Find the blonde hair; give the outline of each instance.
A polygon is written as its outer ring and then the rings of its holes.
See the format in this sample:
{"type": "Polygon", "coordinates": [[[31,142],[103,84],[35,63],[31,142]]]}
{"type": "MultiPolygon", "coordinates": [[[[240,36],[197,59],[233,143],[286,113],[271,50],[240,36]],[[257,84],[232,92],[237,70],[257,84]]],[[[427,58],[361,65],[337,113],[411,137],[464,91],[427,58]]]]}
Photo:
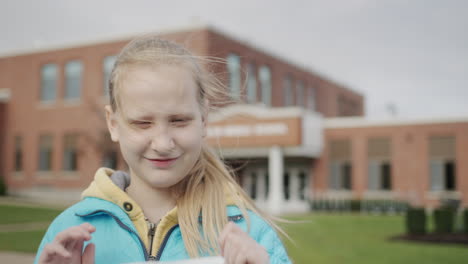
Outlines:
{"type": "MultiPolygon", "coordinates": [[[[209,147],[205,145],[202,149],[199,157],[194,166],[186,177],[172,189],[177,198],[179,224],[186,249],[190,257],[197,257],[203,252],[214,255],[219,254],[218,237],[228,221],[226,210],[226,192],[242,212],[250,228],[250,224],[247,209],[259,215],[274,228],[282,233],[285,233],[273,222],[271,217],[257,209],[253,202],[234,179],[233,173],[209,147]],[[202,217],[202,232],[200,228],[199,216],[202,217]]],[[[134,40],[125,46],[117,58],[109,83],[110,104],[114,112],[119,109],[119,85],[124,72],[129,66],[142,65],[156,66],[160,64],[181,66],[190,69],[198,87],[198,101],[202,111],[208,111],[206,101],[211,109],[231,103],[227,87],[207,69],[211,63],[223,61],[219,59],[194,56],[182,46],[167,40],[160,39],[157,35],[145,35],[134,40]]]]}

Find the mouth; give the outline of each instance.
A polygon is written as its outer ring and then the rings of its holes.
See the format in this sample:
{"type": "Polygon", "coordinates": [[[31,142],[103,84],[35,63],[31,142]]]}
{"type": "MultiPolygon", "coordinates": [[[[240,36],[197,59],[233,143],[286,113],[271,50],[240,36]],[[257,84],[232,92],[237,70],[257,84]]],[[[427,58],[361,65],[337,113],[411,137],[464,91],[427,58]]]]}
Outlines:
{"type": "Polygon", "coordinates": [[[158,168],[163,169],[169,168],[177,161],[178,157],[174,158],[164,159],[152,159],[146,158],[152,165],[158,168]]]}

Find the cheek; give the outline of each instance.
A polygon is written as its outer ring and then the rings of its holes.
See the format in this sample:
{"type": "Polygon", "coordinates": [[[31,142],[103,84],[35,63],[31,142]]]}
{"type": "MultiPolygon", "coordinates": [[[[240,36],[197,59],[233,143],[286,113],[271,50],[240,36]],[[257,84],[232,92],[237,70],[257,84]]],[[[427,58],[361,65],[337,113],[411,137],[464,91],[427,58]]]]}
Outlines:
{"type": "Polygon", "coordinates": [[[119,132],[120,134],[120,138],[119,140],[121,147],[131,151],[136,152],[145,148],[148,143],[149,136],[144,133],[138,132],[135,131],[127,128],[121,128],[119,132]]]}
{"type": "Polygon", "coordinates": [[[200,127],[196,127],[196,128],[178,130],[175,134],[176,140],[179,146],[187,150],[196,149],[200,148],[203,141],[203,131],[200,127]]]}

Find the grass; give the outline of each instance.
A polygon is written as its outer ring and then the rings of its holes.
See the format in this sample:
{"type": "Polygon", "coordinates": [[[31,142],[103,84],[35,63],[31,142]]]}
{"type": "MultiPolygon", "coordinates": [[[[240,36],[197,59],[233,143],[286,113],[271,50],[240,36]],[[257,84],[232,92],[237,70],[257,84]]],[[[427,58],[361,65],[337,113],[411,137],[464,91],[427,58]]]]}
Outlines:
{"type": "Polygon", "coordinates": [[[0,233],[0,251],[13,251],[29,253],[36,253],[39,245],[44,235],[46,230],[36,230],[34,231],[20,231],[16,232],[0,233]]]}
{"type": "MultiPolygon", "coordinates": [[[[63,210],[56,209],[11,205],[0,205],[0,225],[23,224],[37,222],[50,222],[63,210]]],[[[46,230],[42,229],[43,230],[21,231],[14,231],[0,230],[0,251],[14,251],[31,253],[35,253],[40,242],[46,230]]]]}
{"type": "Polygon", "coordinates": [[[0,209],[1,215],[0,220],[0,224],[14,224],[36,222],[44,222],[51,221],[63,210],[45,208],[35,207],[22,206],[10,205],[0,205],[0,209]]]}
{"type": "Polygon", "coordinates": [[[404,233],[404,216],[377,216],[353,214],[346,214],[340,215],[310,214],[308,215],[287,217],[291,220],[307,221],[307,223],[284,224],[286,231],[293,239],[295,243],[284,240],[290,256],[295,263],[311,263],[336,264],[341,263],[352,264],[356,263],[363,264],[370,263],[374,264],[397,263],[420,263],[429,264],[442,263],[446,264],[455,263],[468,263],[468,250],[467,246],[425,244],[400,241],[390,241],[390,237],[404,233]]]}
{"type": "MultiPolygon", "coordinates": [[[[463,246],[439,245],[397,241],[392,241],[388,238],[404,233],[404,216],[377,216],[353,214],[308,214],[300,216],[290,216],[286,219],[301,221],[297,223],[283,225],[296,244],[284,239],[289,254],[295,263],[302,264],[312,263],[331,264],[345,263],[349,264],[384,263],[415,263],[434,264],[468,263],[468,248],[463,246]]],[[[36,208],[29,207],[0,205],[0,223],[4,224],[51,221],[61,211],[56,209],[36,208]]],[[[45,231],[45,230],[5,232],[0,232],[0,251],[14,251],[35,253],[45,231]]]]}

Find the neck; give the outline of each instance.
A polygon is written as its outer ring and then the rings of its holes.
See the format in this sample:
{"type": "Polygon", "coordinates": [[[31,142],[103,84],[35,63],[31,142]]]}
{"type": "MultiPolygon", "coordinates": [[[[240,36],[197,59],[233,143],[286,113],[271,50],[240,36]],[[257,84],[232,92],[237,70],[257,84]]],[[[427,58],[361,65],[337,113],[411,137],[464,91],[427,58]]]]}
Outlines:
{"type": "Polygon", "coordinates": [[[168,189],[159,189],[152,187],[147,183],[142,180],[131,172],[131,183],[126,190],[129,196],[136,201],[136,202],[142,209],[146,218],[151,222],[155,223],[159,222],[160,219],[165,216],[167,212],[174,208],[176,204],[176,200],[168,189]]]}

